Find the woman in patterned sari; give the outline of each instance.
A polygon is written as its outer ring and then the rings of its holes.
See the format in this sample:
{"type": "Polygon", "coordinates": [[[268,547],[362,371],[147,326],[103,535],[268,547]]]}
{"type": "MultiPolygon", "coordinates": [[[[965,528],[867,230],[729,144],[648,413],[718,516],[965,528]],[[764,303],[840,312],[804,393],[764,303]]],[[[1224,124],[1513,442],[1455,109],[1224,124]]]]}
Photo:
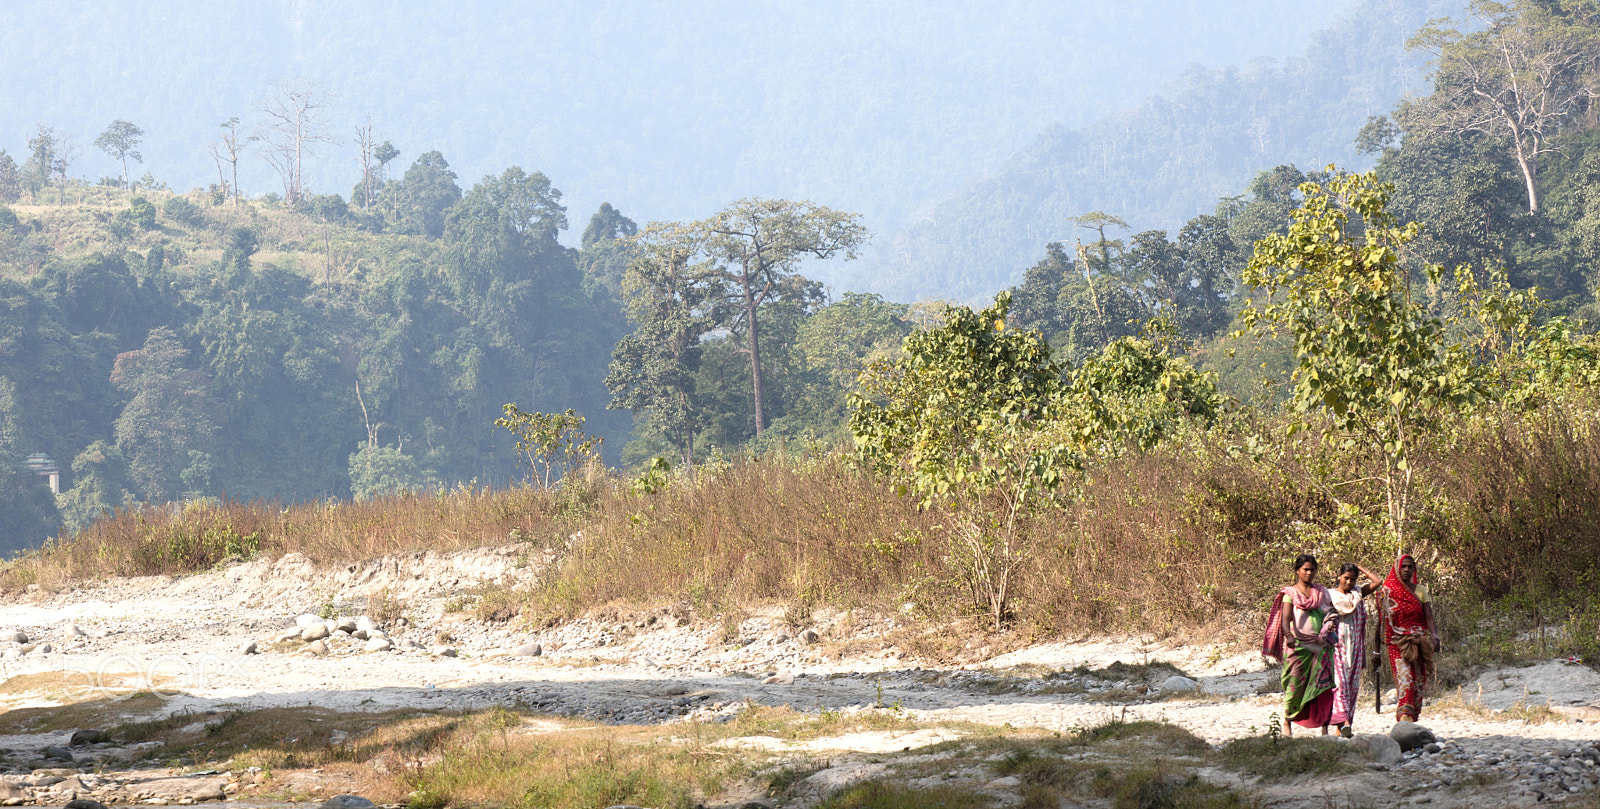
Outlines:
{"type": "Polygon", "coordinates": [[[1397,690],[1396,721],[1416,721],[1420,716],[1423,694],[1434,672],[1434,656],[1440,645],[1428,588],[1417,581],[1417,566],[1413,557],[1407,553],[1399,558],[1380,589],[1379,602],[1387,651],[1397,690]]]}
{"type": "Polygon", "coordinates": [[[1367,608],[1365,599],[1376,590],[1382,578],[1355,564],[1347,563],[1341,566],[1336,587],[1329,592],[1335,610],[1339,615],[1339,623],[1333,652],[1334,666],[1334,706],[1331,721],[1345,738],[1352,736],[1352,725],[1357,701],[1362,667],[1366,658],[1366,639],[1364,633],[1367,621],[1367,608]],[[1365,575],[1369,582],[1357,587],[1356,582],[1360,575],[1365,575]]]}
{"type": "Polygon", "coordinates": [[[1334,712],[1334,690],[1332,645],[1338,622],[1328,590],[1314,582],[1318,564],[1312,555],[1301,555],[1295,561],[1296,582],[1282,589],[1275,600],[1263,640],[1263,655],[1283,661],[1282,681],[1284,697],[1283,719],[1285,735],[1292,735],[1292,724],[1321,729],[1325,736],[1334,712]]]}

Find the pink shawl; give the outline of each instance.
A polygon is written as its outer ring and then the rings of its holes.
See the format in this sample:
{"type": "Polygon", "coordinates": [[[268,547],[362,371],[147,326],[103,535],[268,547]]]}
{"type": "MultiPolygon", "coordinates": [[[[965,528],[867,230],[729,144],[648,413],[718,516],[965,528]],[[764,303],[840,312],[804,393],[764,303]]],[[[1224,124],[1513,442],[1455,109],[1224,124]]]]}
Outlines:
{"type": "MultiPolygon", "coordinates": [[[[1284,587],[1275,597],[1269,615],[1262,642],[1261,652],[1264,657],[1276,662],[1281,662],[1285,654],[1285,636],[1282,630],[1282,612],[1285,594],[1292,595],[1294,606],[1304,610],[1322,608],[1325,612],[1323,631],[1324,635],[1336,624],[1330,595],[1324,586],[1313,584],[1310,597],[1303,595],[1292,585],[1284,587]]],[[[1303,643],[1327,643],[1323,636],[1309,636],[1294,629],[1295,641],[1303,643]]]]}

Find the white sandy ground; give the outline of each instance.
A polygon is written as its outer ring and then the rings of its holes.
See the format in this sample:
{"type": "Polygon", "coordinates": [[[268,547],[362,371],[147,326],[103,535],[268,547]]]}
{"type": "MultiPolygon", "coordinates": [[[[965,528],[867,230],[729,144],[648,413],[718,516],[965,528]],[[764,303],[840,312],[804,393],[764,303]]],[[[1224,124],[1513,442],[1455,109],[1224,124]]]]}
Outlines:
{"type": "MultiPolygon", "coordinates": [[[[513,705],[604,722],[652,722],[724,719],[744,704],[789,705],[802,710],[863,710],[886,705],[925,722],[956,721],[1066,731],[1117,718],[1168,720],[1213,744],[1262,733],[1280,701],[1256,690],[1277,675],[1256,656],[1219,645],[1170,647],[1134,638],[1045,644],[1004,654],[967,669],[1032,671],[1153,662],[1170,662],[1202,683],[1194,697],[1158,700],[1133,694],[1129,682],[1117,693],[1060,693],[975,687],[970,671],[924,667],[891,648],[873,656],[830,659],[822,650],[845,640],[879,636],[893,628],[893,620],[864,621],[831,612],[811,617],[821,642],[808,644],[776,615],[752,617],[730,633],[721,626],[692,626],[667,610],[579,621],[544,630],[474,621],[445,609],[484,582],[511,584],[529,579],[546,561],[519,545],[453,554],[413,554],[324,569],[295,554],[195,575],[89,582],[52,594],[34,592],[0,605],[0,633],[26,632],[28,644],[0,643],[0,676],[66,672],[85,697],[107,696],[95,684],[153,684],[170,695],[163,712],[311,705],[337,710],[373,710],[409,706],[458,709],[513,705]],[[295,642],[262,654],[240,653],[253,640],[264,649],[301,614],[327,608],[354,615],[380,594],[404,603],[408,622],[387,627],[404,651],[364,653],[359,642],[336,639],[328,657],[309,656],[295,642]],[[527,641],[540,641],[546,652],[537,657],[510,654],[527,641]]],[[[1489,709],[1548,704],[1567,719],[1535,725],[1478,711],[1426,711],[1423,723],[1470,755],[1560,750],[1600,742],[1600,675],[1588,667],[1549,663],[1489,672],[1461,691],[1459,700],[1489,709]]],[[[1405,795],[1405,770],[1367,773],[1345,785],[1353,805],[1431,801],[1437,806],[1525,806],[1551,790],[1510,780],[1491,789],[1405,795]]],[[[781,752],[871,755],[903,751],[955,737],[949,730],[923,729],[906,732],[856,733],[798,744],[775,739],[746,739],[745,745],[781,752]]],[[[818,784],[882,774],[883,763],[845,756],[818,784]]],[[[66,733],[48,737],[0,737],[0,747],[23,750],[64,743],[66,733]]],[[[1357,732],[1386,732],[1393,715],[1372,715],[1367,695],[1357,732]]],[[[0,708],[55,704],[44,695],[10,694],[0,708]]]]}

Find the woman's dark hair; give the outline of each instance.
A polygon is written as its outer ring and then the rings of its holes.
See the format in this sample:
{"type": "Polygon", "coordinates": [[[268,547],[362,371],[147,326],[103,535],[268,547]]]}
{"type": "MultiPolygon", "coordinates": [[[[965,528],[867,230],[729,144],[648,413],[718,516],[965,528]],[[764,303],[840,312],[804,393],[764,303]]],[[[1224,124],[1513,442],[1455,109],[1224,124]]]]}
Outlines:
{"type": "Polygon", "coordinates": [[[1296,558],[1292,569],[1298,571],[1304,564],[1309,563],[1315,567],[1321,568],[1315,556],[1308,554],[1301,554],[1296,558]]]}
{"type": "Polygon", "coordinates": [[[1359,576],[1360,572],[1358,567],[1353,563],[1345,563],[1340,567],[1339,574],[1341,575],[1349,573],[1359,576]]]}

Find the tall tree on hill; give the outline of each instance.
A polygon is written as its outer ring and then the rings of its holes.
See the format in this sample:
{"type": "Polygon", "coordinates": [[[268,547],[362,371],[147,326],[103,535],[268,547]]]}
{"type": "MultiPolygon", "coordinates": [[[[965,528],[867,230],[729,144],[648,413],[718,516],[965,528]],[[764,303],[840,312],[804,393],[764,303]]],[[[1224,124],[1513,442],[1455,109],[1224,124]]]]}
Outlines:
{"type": "Polygon", "coordinates": [[[1446,23],[1430,24],[1415,35],[1408,45],[1435,54],[1435,92],[1407,117],[1456,133],[1476,132],[1506,143],[1519,166],[1526,188],[1528,211],[1538,211],[1541,203],[1538,175],[1540,157],[1557,149],[1556,137],[1568,128],[1594,124],[1591,110],[1600,91],[1600,8],[1588,3],[1553,3],[1540,0],[1514,0],[1510,3],[1476,0],[1469,6],[1483,28],[1467,33],[1446,23]]]}
{"type": "Polygon", "coordinates": [[[230,190],[235,205],[239,205],[240,195],[238,184],[238,165],[240,157],[245,149],[259,138],[253,135],[242,135],[240,131],[240,119],[235,116],[220,124],[223,131],[220,141],[207,147],[217,166],[219,173],[219,183],[230,190]],[[225,162],[231,170],[231,181],[222,175],[225,162]]]}
{"type": "Polygon", "coordinates": [[[123,170],[124,186],[131,186],[128,164],[129,157],[138,163],[142,163],[142,154],[137,150],[145,134],[142,129],[129,121],[119,119],[113,121],[94,141],[95,146],[113,158],[119,161],[123,170]]]}
{"type": "Polygon", "coordinates": [[[337,141],[322,129],[320,119],[329,105],[328,99],[314,85],[302,80],[291,80],[278,83],[269,98],[262,104],[260,111],[266,118],[262,139],[269,145],[264,157],[280,176],[285,190],[285,200],[291,205],[299,205],[304,195],[303,165],[316,144],[333,144],[337,141]]]}
{"type": "Polygon", "coordinates": [[[798,265],[807,258],[827,259],[839,256],[852,260],[869,235],[856,214],[841,212],[810,203],[752,198],[739,201],[701,224],[706,234],[705,250],[717,275],[725,281],[739,315],[730,328],[744,335],[751,368],[754,424],[757,437],[765,430],[764,383],[760,343],[760,315],[762,306],[773,299],[798,296],[807,280],[798,275],[798,265]]]}
{"type": "Polygon", "coordinates": [[[441,153],[435,150],[424,153],[408,168],[400,180],[389,185],[383,193],[387,209],[414,232],[437,238],[444,233],[445,212],[462,199],[462,192],[456,181],[457,177],[441,153]]]}
{"type": "Polygon", "coordinates": [[[46,186],[52,183],[57,154],[58,139],[53,128],[38,123],[34,137],[29,138],[27,142],[29,154],[22,167],[20,179],[22,186],[35,196],[46,186]]]}
{"type": "Polygon", "coordinates": [[[4,150],[0,148],[0,203],[13,202],[20,198],[22,188],[20,175],[18,167],[13,158],[4,150]]]}
{"type": "Polygon", "coordinates": [[[681,462],[693,465],[695,438],[702,422],[695,381],[706,335],[724,318],[718,307],[725,298],[717,278],[707,269],[702,252],[704,235],[697,227],[675,223],[652,223],[630,241],[634,256],[622,281],[622,294],[634,331],[616,343],[605,384],[613,397],[607,408],[630,410],[643,421],[642,427],[676,449],[681,462]]]}

